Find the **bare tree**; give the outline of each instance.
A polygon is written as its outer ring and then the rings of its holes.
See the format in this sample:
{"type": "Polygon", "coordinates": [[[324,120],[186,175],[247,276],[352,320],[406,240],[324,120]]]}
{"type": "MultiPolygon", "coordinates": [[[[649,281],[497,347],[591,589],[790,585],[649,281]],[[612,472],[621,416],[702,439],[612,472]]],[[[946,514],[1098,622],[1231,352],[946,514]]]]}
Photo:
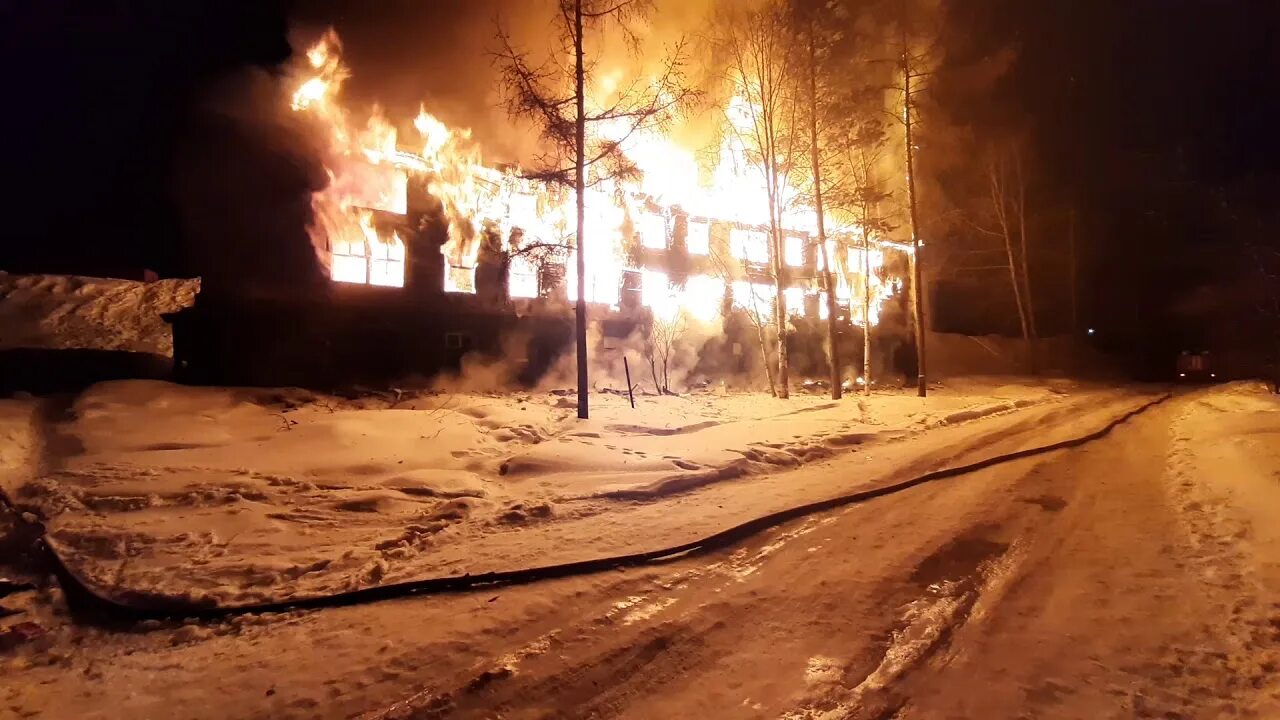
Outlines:
{"type": "Polygon", "coordinates": [[[687,328],[686,318],[682,310],[676,309],[668,314],[655,312],[651,313],[647,323],[644,350],[644,355],[650,366],[656,392],[660,395],[673,394],[670,388],[670,366],[676,347],[687,328]]]}
{"type": "Polygon", "coordinates": [[[840,359],[837,312],[832,267],[827,245],[823,188],[823,169],[824,160],[820,142],[819,123],[820,113],[818,87],[819,83],[818,36],[818,7],[806,7],[803,19],[808,79],[808,90],[807,103],[810,139],[809,153],[812,167],[812,203],[814,208],[818,250],[821,258],[821,276],[826,289],[828,352],[831,397],[834,401],[841,399],[843,387],[840,359]]]}
{"type": "MultiPolygon", "coordinates": [[[[762,302],[751,283],[746,279],[749,298],[745,304],[739,304],[739,301],[732,302],[731,307],[739,308],[755,330],[762,363],[771,396],[779,396],[775,380],[772,361],[770,357],[768,333],[772,324],[772,301],[767,304],[762,302]]],[[[715,269],[715,273],[732,293],[733,284],[736,277],[729,262],[713,249],[709,256],[715,269]]]]}
{"type": "Polygon", "coordinates": [[[1033,372],[1036,368],[1036,360],[1034,343],[1038,336],[1035,305],[1029,266],[1029,251],[1027,227],[1026,180],[1023,170],[1023,156],[1021,150],[1016,146],[1012,149],[1014,168],[1014,179],[1016,188],[1015,203],[1019,226],[1020,262],[1022,277],[1026,294],[1028,318],[1032,345],[1029,349],[1032,353],[1031,361],[1033,372]]]}
{"type": "Polygon", "coordinates": [[[915,178],[915,103],[913,81],[917,79],[917,64],[909,45],[905,28],[902,34],[901,65],[903,81],[903,108],[902,119],[904,130],[907,187],[910,234],[912,247],[911,262],[911,301],[917,356],[917,390],[920,397],[927,396],[926,332],[922,282],[918,208],[915,178]]]}
{"type": "Polygon", "coordinates": [[[986,165],[991,214],[998,229],[992,230],[977,225],[979,230],[1003,241],[1006,261],[1030,370],[1036,372],[1034,312],[1027,272],[1025,226],[1025,191],[1018,151],[995,148],[989,152],[986,165]]]}
{"type": "Polygon", "coordinates": [[[770,238],[770,266],[775,279],[778,371],[777,394],[779,398],[789,398],[789,364],[786,344],[788,319],[785,310],[785,290],[788,279],[784,257],[783,215],[790,201],[787,189],[803,152],[803,138],[798,121],[798,90],[800,86],[800,71],[785,9],[779,2],[767,2],[759,6],[738,10],[728,15],[721,40],[728,62],[728,80],[738,100],[730,105],[728,123],[731,132],[742,142],[749,159],[763,174],[768,205],[770,238]]]}
{"type": "Polygon", "coordinates": [[[576,197],[576,287],[575,325],[579,418],[588,418],[588,355],[587,350],[585,200],[586,188],[611,180],[636,176],[637,170],[621,151],[622,144],[637,130],[669,121],[676,110],[696,94],[684,81],[684,42],[677,43],[652,81],[639,78],[616,92],[607,107],[589,109],[586,88],[596,66],[586,56],[586,34],[615,30],[635,45],[637,39],[629,24],[652,11],[652,0],[558,0],[554,24],[558,46],[546,62],[538,63],[516,45],[499,20],[497,24],[498,48],[495,55],[509,113],[536,121],[549,148],[529,177],[573,187],[576,197]],[[623,131],[606,138],[587,130],[601,123],[623,126],[623,131]]]}
{"type": "MultiPolygon", "coordinates": [[[[882,168],[887,140],[879,108],[865,107],[846,107],[842,112],[848,120],[835,132],[831,133],[828,143],[833,150],[828,159],[830,185],[828,195],[831,209],[854,226],[860,236],[860,268],[846,268],[862,277],[863,365],[864,394],[869,394],[871,381],[871,324],[872,306],[871,287],[875,278],[871,269],[870,254],[876,238],[883,238],[896,229],[891,217],[883,213],[883,209],[892,206],[891,197],[882,168]]],[[[854,98],[855,105],[865,103],[867,98],[854,98]]],[[[843,262],[837,259],[835,267],[840,268],[843,262]]]]}
{"type": "Polygon", "coordinates": [[[907,217],[912,249],[910,260],[911,268],[910,299],[917,356],[917,390],[920,397],[927,396],[927,381],[925,289],[923,285],[923,258],[920,239],[921,226],[917,188],[917,146],[920,121],[920,96],[932,74],[929,69],[933,62],[931,49],[939,36],[937,6],[932,0],[896,0],[898,39],[896,51],[896,65],[900,81],[901,111],[893,114],[902,126],[906,183],[907,217]]]}
{"type": "Polygon", "coordinates": [[[861,270],[862,281],[863,355],[863,395],[870,396],[872,382],[871,343],[873,327],[872,320],[872,288],[873,277],[870,259],[874,238],[887,234],[892,228],[887,218],[880,215],[881,204],[888,196],[877,171],[883,146],[883,137],[870,132],[863,134],[861,142],[857,144],[851,164],[857,185],[854,206],[862,233],[861,270]]]}

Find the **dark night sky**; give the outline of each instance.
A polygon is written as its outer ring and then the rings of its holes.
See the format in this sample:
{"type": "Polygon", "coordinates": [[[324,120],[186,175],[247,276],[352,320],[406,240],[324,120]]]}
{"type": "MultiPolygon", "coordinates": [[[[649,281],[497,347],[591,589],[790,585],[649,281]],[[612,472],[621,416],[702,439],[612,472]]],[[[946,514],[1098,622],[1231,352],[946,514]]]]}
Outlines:
{"type": "MultiPolygon", "coordinates": [[[[1206,256],[1215,252],[1214,198],[1243,184],[1275,188],[1280,159],[1280,42],[1275,2],[1238,0],[949,0],[958,37],[954,52],[979,57],[1014,43],[1020,51],[1010,72],[962,111],[993,128],[1012,122],[1030,129],[1036,145],[1038,191],[1060,205],[1073,194],[1081,210],[1090,321],[1131,335],[1137,327],[1172,327],[1166,308],[1206,278],[1206,256]]],[[[287,56],[290,20],[315,26],[332,19],[349,38],[354,63],[381,44],[383,55],[405,47],[430,62],[482,27],[481,5],[465,2],[367,2],[256,0],[117,0],[113,2],[47,0],[29,3],[0,3],[0,60],[7,71],[5,221],[0,227],[0,268],[110,274],[150,267],[170,274],[184,271],[172,186],[175,149],[193,106],[219,78],[249,64],[275,69],[287,56]]],[[[484,95],[461,92],[470,75],[463,65],[427,78],[407,64],[383,79],[382,101],[394,105],[416,97],[448,97],[451,112],[468,113],[487,102],[484,95]]]]}

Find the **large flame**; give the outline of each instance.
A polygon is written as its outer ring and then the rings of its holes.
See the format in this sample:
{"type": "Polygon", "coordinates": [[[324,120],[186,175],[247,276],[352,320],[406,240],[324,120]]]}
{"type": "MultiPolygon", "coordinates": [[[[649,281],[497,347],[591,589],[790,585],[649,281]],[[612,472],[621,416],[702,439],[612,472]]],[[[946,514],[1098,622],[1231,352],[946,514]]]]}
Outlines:
{"type": "MultiPolygon", "coordinates": [[[[339,39],[331,30],[307,51],[292,97],[292,108],[311,117],[326,134],[330,186],[315,194],[313,240],[334,281],[397,286],[404,285],[405,247],[396,234],[378,230],[374,211],[406,213],[409,173],[419,174],[448,224],[442,283],[445,292],[475,292],[475,272],[485,235],[496,234],[500,250],[509,254],[508,289],[511,298],[534,298],[543,292],[538,265],[527,251],[531,248],[560,248],[568,299],[576,300],[575,198],[572,193],[484,165],[481,149],[467,129],[451,127],[423,107],[411,124],[417,138],[406,142],[376,108],[362,124],[355,123],[339,103],[341,87],[349,73],[341,61],[339,39]]],[[[640,172],[634,180],[602,182],[586,192],[586,295],[589,302],[619,307],[625,274],[638,273],[641,303],[665,321],[682,315],[699,320],[715,320],[726,301],[766,319],[778,311],[776,290],[757,274],[748,279],[741,269],[767,267],[770,256],[768,197],[764,177],[747,148],[753,107],[741,96],[734,96],[725,109],[729,124],[708,168],[698,160],[700,154],[656,128],[634,130],[626,120],[593,124],[591,131],[602,140],[615,142],[640,172]],[[665,268],[635,265],[634,244],[646,252],[665,253],[675,235],[678,215],[685,217],[685,247],[692,258],[707,258],[705,266],[740,268],[720,275],[691,273],[674,283],[665,268]],[[718,258],[712,240],[712,224],[727,225],[729,258],[718,258]]],[[[900,289],[900,282],[884,276],[884,252],[852,229],[841,244],[830,239],[827,254],[835,259],[836,295],[856,325],[876,324],[882,304],[900,289]],[[872,298],[870,314],[862,311],[862,292],[869,282],[872,298]],[[863,274],[862,252],[870,252],[871,273],[863,274]]],[[[805,267],[824,256],[810,247],[815,218],[792,200],[799,194],[784,181],[779,191],[787,207],[783,214],[783,262],[801,278],[783,290],[784,312],[797,315],[815,309],[825,319],[827,301],[805,267]]],[[[621,72],[602,73],[596,93],[607,97],[621,85],[621,72]]]]}
{"type": "Polygon", "coordinates": [[[403,214],[407,211],[407,170],[396,162],[397,131],[375,110],[362,127],[355,125],[337,99],[342,83],[350,75],[340,59],[340,42],[331,29],[306,54],[307,63],[292,95],[291,107],[296,111],[306,113],[328,143],[324,149],[329,185],[312,196],[313,222],[309,230],[319,258],[335,281],[394,286],[404,286],[405,247],[396,234],[383,235],[375,229],[372,210],[403,214]]]}

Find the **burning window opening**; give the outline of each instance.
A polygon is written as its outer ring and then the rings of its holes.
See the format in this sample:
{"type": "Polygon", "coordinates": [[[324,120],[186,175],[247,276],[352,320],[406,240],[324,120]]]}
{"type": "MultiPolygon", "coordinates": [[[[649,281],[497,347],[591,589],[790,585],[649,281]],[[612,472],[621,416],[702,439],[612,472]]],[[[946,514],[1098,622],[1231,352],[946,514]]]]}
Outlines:
{"type": "MultiPolygon", "coordinates": [[[[622,271],[619,267],[589,267],[585,280],[586,291],[585,298],[587,302],[605,305],[615,309],[619,306],[621,295],[622,271]]],[[[568,301],[577,302],[576,260],[567,263],[565,274],[565,285],[568,301]]]]}
{"type": "Polygon", "coordinates": [[[666,250],[668,245],[666,220],[663,216],[651,213],[645,213],[640,216],[639,231],[643,247],[656,250],[666,250]]]}
{"type": "Polygon", "coordinates": [[[787,234],[784,239],[784,260],[786,264],[791,267],[802,267],[805,263],[804,251],[805,247],[805,238],[797,235],[787,234]]]}
{"type": "Polygon", "coordinates": [[[456,293],[475,294],[476,290],[475,283],[475,266],[465,267],[445,264],[444,290],[448,293],[456,293]]]}
{"type": "Polygon", "coordinates": [[[654,270],[643,270],[642,274],[642,302],[645,306],[656,309],[662,306],[672,299],[676,295],[672,291],[667,273],[654,270]]]}
{"type": "Polygon", "coordinates": [[[335,282],[393,287],[403,287],[405,280],[405,247],[397,233],[384,239],[373,226],[372,212],[363,209],[358,216],[359,237],[333,238],[330,245],[330,277],[335,282]]]}
{"type": "Polygon", "coordinates": [[[795,287],[788,287],[783,289],[786,311],[789,316],[801,316],[805,315],[805,293],[803,288],[795,287]]]}
{"type": "Polygon", "coordinates": [[[708,222],[689,220],[686,225],[686,247],[688,252],[693,255],[708,255],[710,251],[710,226],[708,222]]]}
{"type": "Polygon", "coordinates": [[[767,233],[759,230],[747,230],[733,227],[730,232],[730,253],[735,258],[758,264],[767,264],[770,258],[767,233]]]}
{"type": "Polygon", "coordinates": [[[537,266],[524,257],[518,256],[511,259],[508,274],[508,293],[511,298],[531,299],[539,297],[540,292],[537,266]]]}
{"type": "Polygon", "coordinates": [[[733,305],[757,316],[762,320],[767,320],[773,318],[776,295],[773,285],[750,282],[743,280],[732,282],[732,295],[733,305]]]}

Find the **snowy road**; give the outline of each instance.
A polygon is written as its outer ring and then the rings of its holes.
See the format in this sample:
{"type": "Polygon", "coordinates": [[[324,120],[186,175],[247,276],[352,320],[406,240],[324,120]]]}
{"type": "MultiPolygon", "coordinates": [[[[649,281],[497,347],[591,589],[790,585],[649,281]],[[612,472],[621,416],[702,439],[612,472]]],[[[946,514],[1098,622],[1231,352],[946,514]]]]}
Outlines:
{"type": "MultiPolygon", "coordinates": [[[[266,717],[511,718],[553,717],[884,718],[1280,717],[1280,542],[1267,511],[1280,507],[1280,456],[1274,448],[1280,409],[1270,397],[1224,393],[1187,394],[1153,409],[1086,447],[1024,459],[782,526],[724,552],[657,566],[513,587],[320,611],[181,625],[146,624],[139,633],[86,627],[47,664],[10,668],[0,711],[55,717],[173,717],[266,717]]],[[[1114,401],[988,421],[930,451],[958,462],[1045,443],[1051,415],[1059,432],[1091,430],[1124,405],[1114,401]]],[[[853,455],[811,470],[832,472],[859,467],[853,455]]]]}

